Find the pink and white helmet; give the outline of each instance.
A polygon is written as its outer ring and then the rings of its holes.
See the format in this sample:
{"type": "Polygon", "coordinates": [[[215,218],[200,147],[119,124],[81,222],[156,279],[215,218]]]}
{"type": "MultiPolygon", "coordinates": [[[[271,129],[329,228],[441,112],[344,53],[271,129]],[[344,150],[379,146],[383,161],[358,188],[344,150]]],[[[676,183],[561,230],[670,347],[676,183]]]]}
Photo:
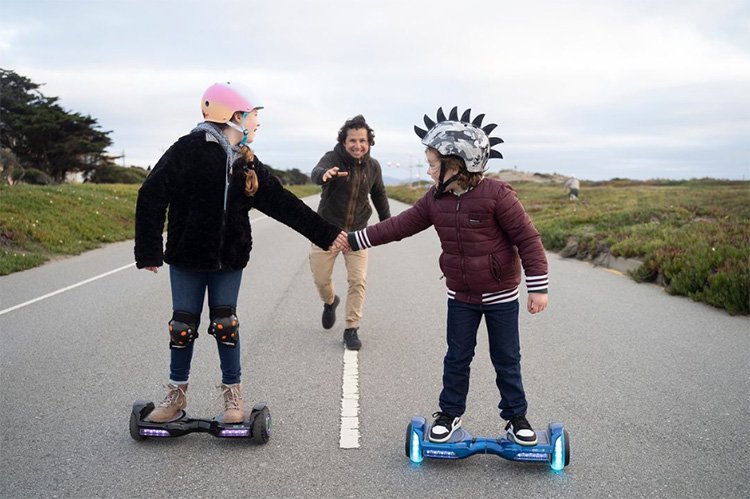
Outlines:
{"type": "Polygon", "coordinates": [[[239,112],[248,113],[254,110],[261,109],[264,107],[255,105],[249,100],[247,92],[235,85],[215,83],[204,92],[201,103],[201,107],[203,115],[205,121],[220,123],[225,123],[229,122],[235,112],[239,112]]]}

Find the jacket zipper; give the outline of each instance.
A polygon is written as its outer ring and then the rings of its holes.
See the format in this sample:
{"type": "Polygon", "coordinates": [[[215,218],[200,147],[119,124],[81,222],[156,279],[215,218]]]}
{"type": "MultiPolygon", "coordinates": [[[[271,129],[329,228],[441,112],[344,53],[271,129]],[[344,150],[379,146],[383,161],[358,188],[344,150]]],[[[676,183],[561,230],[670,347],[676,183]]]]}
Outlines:
{"type": "Polygon", "coordinates": [[[465,262],[460,229],[460,219],[459,215],[460,209],[460,204],[461,198],[458,196],[456,196],[456,225],[457,239],[459,250],[459,258],[461,269],[461,275],[465,285],[468,289],[468,283],[466,279],[465,262]]]}
{"type": "Polygon", "coordinates": [[[354,220],[356,209],[356,204],[358,200],[360,187],[362,183],[361,178],[361,171],[356,167],[361,166],[361,162],[358,159],[354,164],[349,176],[348,179],[356,175],[356,179],[351,179],[352,187],[352,191],[347,212],[347,216],[344,229],[347,230],[351,230],[354,220]]]}
{"type": "Polygon", "coordinates": [[[225,181],[224,192],[223,209],[218,252],[218,269],[223,270],[222,256],[225,236],[227,213],[227,209],[229,197],[229,188],[232,171],[232,166],[231,164],[225,167],[225,181]]]}

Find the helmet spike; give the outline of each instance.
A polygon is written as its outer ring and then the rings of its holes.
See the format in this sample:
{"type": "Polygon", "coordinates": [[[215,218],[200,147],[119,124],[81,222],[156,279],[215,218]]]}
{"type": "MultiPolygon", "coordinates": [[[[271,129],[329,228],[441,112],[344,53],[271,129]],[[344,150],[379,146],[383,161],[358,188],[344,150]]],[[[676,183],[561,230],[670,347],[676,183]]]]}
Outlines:
{"type": "Polygon", "coordinates": [[[489,136],[489,135],[497,126],[497,124],[490,124],[483,127],[482,126],[482,130],[489,136]]]}
{"type": "Polygon", "coordinates": [[[470,108],[460,112],[457,105],[450,109],[448,119],[442,107],[438,108],[435,122],[425,114],[424,119],[427,130],[414,125],[414,131],[426,146],[436,148],[441,155],[455,155],[463,159],[468,172],[477,173],[486,171],[487,161],[492,158],[504,158],[500,152],[491,148],[504,142],[500,137],[490,137],[489,134],[499,125],[495,124],[481,125],[486,114],[479,114],[472,121],[470,108]]]}

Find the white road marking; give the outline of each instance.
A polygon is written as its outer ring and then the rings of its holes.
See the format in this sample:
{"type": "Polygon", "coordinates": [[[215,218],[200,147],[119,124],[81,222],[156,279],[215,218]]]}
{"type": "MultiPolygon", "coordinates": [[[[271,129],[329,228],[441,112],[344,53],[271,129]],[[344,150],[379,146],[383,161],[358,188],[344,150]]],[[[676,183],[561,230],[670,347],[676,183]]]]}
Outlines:
{"type": "MultiPolygon", "coordinates": [[[[126,269],[135,266],[135,262],[118,268],[99,275],[69,286],[44,295],[25,302],[3,310],[0,310],[0,316],[10,312],[24,307],[45,299],[70,290],[89,283],[112,274],[126,269]]],[[[251,219],[251,222],[258,221],[268,218],[268,215],[262,215],[251,219]]]]}
{"type": "Polygon", "coordinates": [[[135,263],[131,263],[88,279],[44,295],[25,302],[0,311],[0,316],[10,312],[48,298],[75,288],[126,269],[135,266],[135,263]]]}
{"type": "Polygon", "coordinates": [[[358,376],[358,352],[356,351],[345,349],[344,356],[343,378],[342,387],[341,420],[340,435],[340,448],[344,449],[359,448],[359,423],[358,419],[359,405],[358,376]]]}

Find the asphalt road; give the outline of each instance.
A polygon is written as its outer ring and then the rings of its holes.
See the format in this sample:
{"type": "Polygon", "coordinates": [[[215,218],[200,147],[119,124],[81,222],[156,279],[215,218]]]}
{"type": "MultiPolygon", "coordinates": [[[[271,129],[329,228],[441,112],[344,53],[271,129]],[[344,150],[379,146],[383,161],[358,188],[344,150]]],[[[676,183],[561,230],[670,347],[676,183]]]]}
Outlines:
{"type": "MultiPolygon", "coordinates": [[[[750,473],[750,318],[737,317],[585,263],[550,254],[550,308],[539,317],[521,313],[523,368],[532,424],[540,430],[553,420],[564,421],[571,438],[571,465],[560,475],[543,466],[514,463],[488,454],[459,461],[426,461],[414,467],[404,455],[404,433],[411,416],[435,412],[441,383],[446,295],[437,265],[439,243],[433,230],[388,246],[371,249],[366,308],[360,334],[364,344],[358,358],[360,448],[339,449],[339,432],[343,355],[341,321],[330,332],[320,328],[321,307],[308,269],[308,241],[284,226],[253,211],[254,248],[239,297],[245,402],[267,401],[273,415],[273,436],[265,447],[194,434],[171,440],[136,442],[129,437],[128,420],[133,400],[161,400],[168,374],[167,321],[171,317],[168,272],[156,275],[130,267],[13,310],[10,308],[132,263],[132,242],[120,243],[0,279],[0,497],[483,497],[750,497],[750,473]]],[[[483,326],[472,368],[472,384],[463,425],[475,435],[500,434],[496,389],[483,326]]],[[[197,345],[189,394],[191,415],[211,417],[219,410],[219,370],[214,340],[202,331],[197,345]]],[[[345,276],[342,261],[335,271],[339,292],[344,294],[345,276]]],[[[392,201],[393,212],[405,206],[392,201]]]]}

